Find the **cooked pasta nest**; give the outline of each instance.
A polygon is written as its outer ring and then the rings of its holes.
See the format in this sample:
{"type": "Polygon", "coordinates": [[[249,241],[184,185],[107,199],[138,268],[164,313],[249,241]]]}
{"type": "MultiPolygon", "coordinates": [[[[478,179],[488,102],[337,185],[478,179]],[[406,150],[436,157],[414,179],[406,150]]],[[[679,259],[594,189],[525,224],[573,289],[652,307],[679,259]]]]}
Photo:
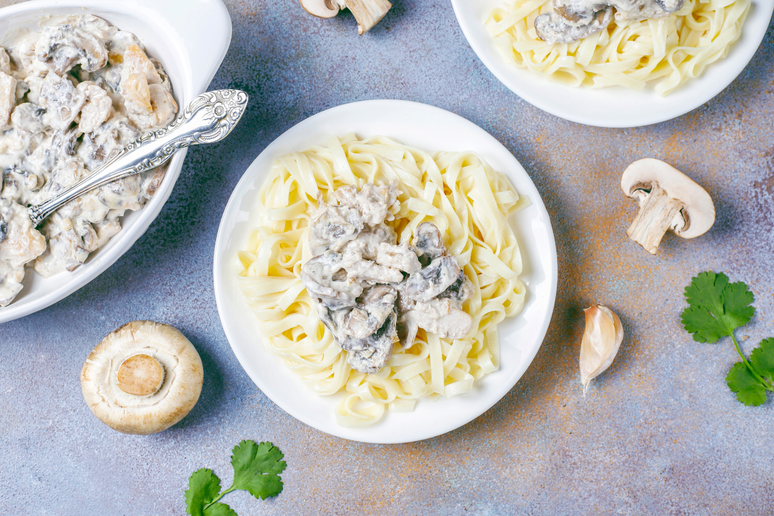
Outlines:
{"type": "Polygon", "coordinates": [[[324,145],[278,157],[256,201],[260,216],[243,251],[239,251],[239,285],[254,313],[264,342],[315,392],[324,396],[346,391],[335,410],[336,421],[343,426],[366,426],[381,419],[386,410],[411,411],[421,397],[450,397],[472,390],[474,382],[499,368],[498,323],[522,311],[527,291],[519,276],[523,265],[517,240],[507,218],[530,201],[519,196],[505,176],[493,170],[484,160],[472,152],[440,152],[434,155],[381,136],[361,141],[352,134],[332,138],[324,145]],[[376,374],[363,374],[350,368],[346,356],[318,317],[314,303],[300,279],[301,265],[312,257],[309,244],[309,219],[317,208],[318,191],[327,202],[339,186],[388,183],[397,180],[400,204],[390,225],[395,229],[399,243],[408,243],[418,223],[432,221],[444,235],[444,242],[474,284],[475,293],[462,307],[473,317],[472,329],[464,339],[444,339],[420,329],[414,344],[406,350],[396,345],[388,364],[376,374]]]}
{"type": "Polygon", "coordinates": [[[611,22],[608,27],[577,42],[566,44],[548,44],[538,38],[533,24],[538,15],[552,11],[552,0],[516,0],[511,4],[493,10],[485,23],[489,33],[494,37],[507,60],[516,66],[547,77],[551,80],[570,86],[598,88],[618,85],[637,90],[643,89],[647,83],[655,83],[654,90],[660,95],[667,95],[683,82],[700,76],[706,66],[726,56],[733,43],[740,37],[743,25],[750,8],[750,0],[687,0],[680,10],[667,17],[633,22],[611,22]]]}

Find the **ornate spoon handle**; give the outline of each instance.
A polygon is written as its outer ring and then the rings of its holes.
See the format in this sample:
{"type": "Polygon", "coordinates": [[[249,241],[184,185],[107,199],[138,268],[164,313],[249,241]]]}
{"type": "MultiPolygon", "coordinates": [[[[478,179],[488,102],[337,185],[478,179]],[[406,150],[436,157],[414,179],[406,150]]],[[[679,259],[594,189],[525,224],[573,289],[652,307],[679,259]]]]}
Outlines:
{"type": "Polygon", "coordinates": [[[195,98],[178,118],[165,128],[146,133],[120,150],[114,152],[105,163],[91,174],[63,192],[40,204],[29,208],[29,216],[35,227],[58,209],[74,199],[94,189],[116,180],[152,169],[168,161],[177,150],[199,144],[213,143],[221,140],[229,134],[243,115],[247,105],[248,96],[244,91],[227,89],[206,92],[195,98]]]}

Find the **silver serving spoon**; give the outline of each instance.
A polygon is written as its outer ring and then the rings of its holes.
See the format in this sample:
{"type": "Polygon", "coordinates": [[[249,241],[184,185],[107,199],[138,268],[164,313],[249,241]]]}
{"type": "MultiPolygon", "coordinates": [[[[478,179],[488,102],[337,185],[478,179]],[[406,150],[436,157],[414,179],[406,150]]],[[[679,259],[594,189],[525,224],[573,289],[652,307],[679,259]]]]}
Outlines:
{"type": "Polygon", "coordinates": [[[218,142],[229,134],[245,112],[249,96],[244,91],[227,89],[206,92],[195,98],[178,118],[165,128],[146,133],[120,150],[113,151],[105,163],[91,174],[65,191],[42,203],[29,208],[29,216],[35,227],[58,209],[74,199],[94,189],[116,180],[157,167],[168,161],[177,150],[194,145],[218,142]]]}

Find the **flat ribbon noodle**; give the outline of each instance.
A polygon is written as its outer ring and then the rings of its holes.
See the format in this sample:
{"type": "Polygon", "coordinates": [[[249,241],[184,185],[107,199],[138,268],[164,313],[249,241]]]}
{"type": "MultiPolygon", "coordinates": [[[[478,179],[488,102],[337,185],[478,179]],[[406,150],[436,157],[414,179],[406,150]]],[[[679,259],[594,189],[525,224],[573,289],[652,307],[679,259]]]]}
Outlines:
{"type": "Polygon", "coordinates": [[[731,46],[741,35],[743,25],[751,5],[751,0],[686,0],[680,10],[665,18],[636,21],[613,21],[604,29],[580,41],[567,44],[548,44],[538,39],[534,26],[535,17],[553,10],[552,0],[515,0],[509,4],[493,10],[484,24],[495,39],[498,48],[508,61],[515,66],[545,76],[553,81],[574,87],[602,88],[617,85],[636,90],[642,89],[651,81],[657,94],[665,96],[686,80],[698,77],[706,66],[726,56],[731,46]]]}
{"type": "Polygon", "coordinates": [[[331,138],[323,145],[277,158],[258,197],[260,213],[257,226],[251,233],[244,248],[238,254],[239,286],[254,313],[265,344],[318,395],[333,395],[345,389],[346,393],[335,409],[336,422],[345,426],[367,426],[381,419],[387,410],[411,411],[421,397],[455,396],[472,390],[475,381],[499,368],[499,341],[496,327],[499,322],[520,312],[525,302],[526,288],[519,279],[522,263],[518,243],[507,218],[529,203],[514,190],[507,179],[474,153],[464,152],[430,154],[383,137],[359,140],[352,134],[331,138]],[[400,243],[409,243],[416,227],[423,221],[433,221],[441,231],[448,249],[460,261],[476,292],[462,306],[473,318],[473,327],[465,339],[444,339],[420,329],[413,346],[405,350],[397,344],[387,365],[375,374],[362,374],[350,368],[346,356],[319,319],[314,302],[300,280],[300,265],[312,257],[309,242],[309,218],[317,209],[317,192],[329,203],[335,189],[347,184],[385,183],[397,180],[400,205],[391,224],[400,243]]]}

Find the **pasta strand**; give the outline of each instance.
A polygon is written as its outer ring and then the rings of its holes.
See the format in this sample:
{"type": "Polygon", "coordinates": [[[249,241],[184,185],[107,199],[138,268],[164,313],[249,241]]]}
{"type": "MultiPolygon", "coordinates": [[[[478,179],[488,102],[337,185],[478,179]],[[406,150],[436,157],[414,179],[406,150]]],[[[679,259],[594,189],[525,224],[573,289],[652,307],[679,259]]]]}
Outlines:
{"type": "Polygon", "coordinates": [[[277,158],[266,182],[258,195],[259,223],[238,255],[240,288],[256,317],[265,344],[316,393],[329,396],[346,389],[346,395],[334,410],[338,423],[345,426],[367,426],[382,418],[386,410],[413,411],[418,399],[427,396],[455,396],[472,390],[474,381],[500,368],[497,323],[522,311],[527,291],[519,276],[523,267],[518,242],[506,218],[530,202],[519,196],[507,179],[474,153],[467,152],[430,154],[381,136],[362,141],[351,135],[330,138],[325,144],[277,158]],[[343,352],[318,317],[315,305],[300,279],[300,264],[311,258],[309,243],[309,217],[317,208],[317,192],[328,201],[336,188],[351,183],[360,188],[366,183],[398,181],[400,209],[391,223],[400,242],[409,242],[417,225],[428,219],[436,224],[444,236],[445,243],[473,283],[475,294],[462,306],[473,318],[473,327],[465,339],[444,339],[420,329],[413,345],[406,350],[397,345],[386,367],[370,376],[351,369],[343,352]]]}
{"type": "Polygon", "coordinates": [[[518,68],[526,69],[559,83],[574,87],[602,88],[616,85],[640,91],[649,81],[655,84],[654,90],[661,96],[669,94],[684,81],[698,77],[706,66],[726,56],[731,45],[738,40],[751,4],[751,0],[687,0],[679,11],[665,18],[636,21],[613,21],[604,29],[580,41],[569,44],[548,44],[538,39],[533,22],[538,15],[553,11],[552,0],[516,0],[512,4],[493,9],[485,23],[488,31],[496,40],[498,48],[507,60],[518,68]]]}

